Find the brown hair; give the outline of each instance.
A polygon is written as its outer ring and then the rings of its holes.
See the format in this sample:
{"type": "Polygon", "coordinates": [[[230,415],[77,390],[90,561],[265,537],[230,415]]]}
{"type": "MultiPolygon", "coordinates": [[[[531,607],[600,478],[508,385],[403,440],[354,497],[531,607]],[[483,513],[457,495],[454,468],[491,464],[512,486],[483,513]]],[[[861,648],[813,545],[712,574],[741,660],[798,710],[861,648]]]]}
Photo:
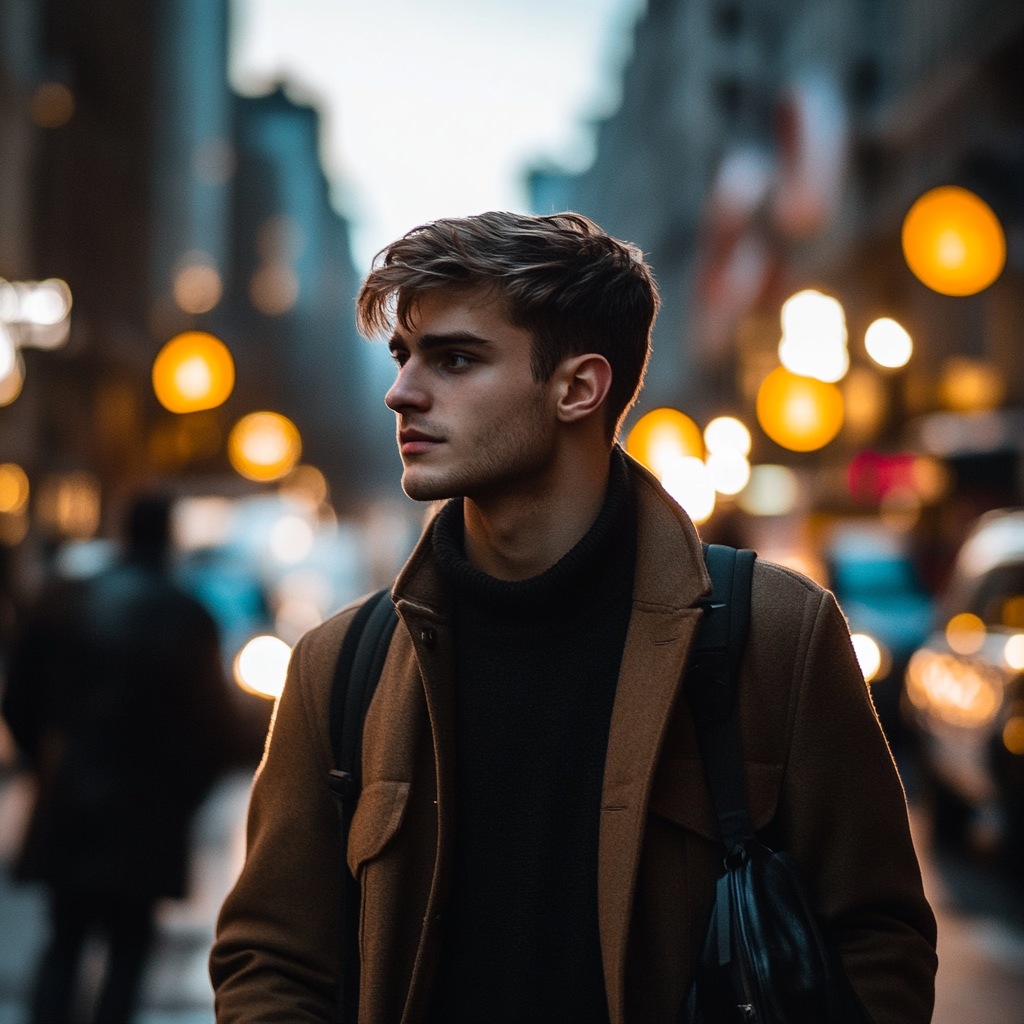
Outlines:
{"type": "Polygon", "coordinates": [[[639,391],[649,355],[651,330],[659,304],[657,286],[639,248],[611,237],[591,220],[574,212],[540,216],[493,212],[465,218],[440,219],[415,228],[379,252],[357,298],[357,323],[364,336],[389,333],[396,321],[409,330],[411,309],[423,292],[494,286],[506,304],[509,322],[533,334],[531,361],[535,381],[546,381],[565,358],[592,352],[606,357],[614,375],[606,403],[608,432],[611,437],[639,391]]]}

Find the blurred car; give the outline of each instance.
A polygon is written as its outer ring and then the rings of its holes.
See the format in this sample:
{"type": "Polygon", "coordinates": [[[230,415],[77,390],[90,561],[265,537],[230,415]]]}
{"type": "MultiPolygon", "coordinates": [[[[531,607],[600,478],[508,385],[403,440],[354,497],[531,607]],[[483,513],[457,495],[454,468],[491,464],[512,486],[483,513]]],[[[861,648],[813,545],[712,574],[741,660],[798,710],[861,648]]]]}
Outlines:
{"type": "Polygon", "coordinates": [[[882,725],[891,744],[901,746],[904,727],[899,709],[904,669],[916,648],[924,642],[931,630],[934,618],[934,602],[918,581],[905,541],[902,537],[880,527],[856,525],[842,528],[835,533],[826,549],[827,567],[830,583],[854,637],[854,643],[882,725]]]}
{"type": "Polygon", "coordinates": [[[939,627],[913,655],[906,670],[906,690],[910,715],[920,731],[923,775],[933,797],[935,832],[940,839],[974,845],[998,854],[1021,875],[1024,862],[1024,509],[1005,509],[981,516],[960,550],[939,613],[939,627]]]}

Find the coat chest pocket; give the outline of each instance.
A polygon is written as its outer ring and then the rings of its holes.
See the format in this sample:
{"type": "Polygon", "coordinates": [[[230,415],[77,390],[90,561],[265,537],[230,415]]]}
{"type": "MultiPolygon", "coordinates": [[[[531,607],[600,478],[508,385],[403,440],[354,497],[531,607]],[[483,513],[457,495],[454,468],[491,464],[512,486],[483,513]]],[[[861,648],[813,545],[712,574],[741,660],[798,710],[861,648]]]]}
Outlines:
{"type": "Polygon", "coordinates": [[[397,833],[402,823],[408,801],[410,786],[408,782],[380,780],[370,783],[362,790],[350,827],[347,852],[347,863],[353,875],[357,875],[361,866],[379,856],[397,833]]]}
{"type": "MultiPolygon", "coordinates": [[[[711,803],[702,761],[697,758],[664,758],[660,766],[654,783],[649,805],[650,811],[714,842],[719,841],[719,829],[711,803]]],[[[755,832],[766,828],[774,818],[777,810],[783,770],[782,766],[757,762],[744,762],[744,768],[751,819],[755,832]]]]}

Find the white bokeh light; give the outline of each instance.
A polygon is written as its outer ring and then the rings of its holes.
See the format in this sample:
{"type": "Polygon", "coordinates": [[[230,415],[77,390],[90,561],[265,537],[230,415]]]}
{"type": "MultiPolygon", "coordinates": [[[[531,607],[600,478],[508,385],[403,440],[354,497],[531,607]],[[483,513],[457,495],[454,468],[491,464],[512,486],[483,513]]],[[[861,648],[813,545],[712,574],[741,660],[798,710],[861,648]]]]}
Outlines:
{"type": "Polygon", "coordinates": [[[271,698],[279,697],[284,687],[292,649],[277,636],[263,635],[250,640],[237,655],[234,664],[234,673],[237,684],[247,691],[271,698]]]}
{"type": "Polygon", "coordinates": [[[750,465],[745,456],[738,451],[726,449],[710,453],[706,461],[707,469],[716,491],[725,495],[735,495],[741,492],[749,481],[751,470],[750,465]]]}
{"type": "Polygon", "coordinates": [[[913,344],[910,334],[896,321],[888,317],[875,320],[867,329],[865,336],[865,347],[870,357],[879,365],[888,368],[896,368],[904,366],[910,360],[913,350],[913,344]]]}
{"type": "Polygon", "coordinates": [[[17,364],[17,357],[15,343],[8,328],[0,322],[0,382],[15,372],[17,364]]]}
{"type": "Polygon", "coordinates": [[[709,422],[704,432],[704,440],[708,451],[713,454],[724,451],[734,451],[744,456],[749,454],[751,447],[751,436],[747,427],[738,419],[728,416],[720,416],[709,422]]]}
{"type": "Polygon", "coordinates": [[[851,640],[858,663],[866,682],[871,682],[878,673],[882,663],[882,652],[877,642],[867,634],[856,633],[851,635],[851,640]]]}
{"type": "Polygon", "coordinates": [[[799,497],[799,482],[793,470],[786,466],[773,464],[760,464],[752,467],[750,480],[738,497],[740,508],[749,514],[759,516],[771,516],[784,515],[792,511],[796,505],[799,497]]]}
{"type": "Polygon", "coordinates": [[[1005,644],[1003,655],[1006,665],[1011,669],[1015,671],[1020,671],[1024,670],[1024,634],[1018,633],[1008,638],[1005,644]]]}
{"type": "Polygon", "coordinates": [[[60,322],[69,314],[71,307],[71,296],[67,285],[62,280],[50,279],[29,286],[25,286],[20,298],[20,319],[26,322],[44,326],[51,326],[60,322]]]}
{"type": "Polygon", "coordinates": [[[296,515],[284,515],[271,528],[269,541],[271,552],[278,561],[285,564],[293,564],[303,561],[312,551],[315,537],[313,529],[305,519],[296,515]]]}
{"type": "Polygon", "coordinates": [[[809,288],[794,295],[784,303],[781,311],[782,335],[778,350],[780,361],[792,373],[832,383],[841,379],[849,369],[848,336],[843,308],[838,300],[809,288]]]}
{"type": "Polygon", "coordinates": [[[707,467],[701,459],[687,456],[676,459],[666,468],[661,477],[661,481],[667,492],[687,513],[694,522],[699,524],[708,519],[714,510],[716,502],[716,491],[707,467]]]}

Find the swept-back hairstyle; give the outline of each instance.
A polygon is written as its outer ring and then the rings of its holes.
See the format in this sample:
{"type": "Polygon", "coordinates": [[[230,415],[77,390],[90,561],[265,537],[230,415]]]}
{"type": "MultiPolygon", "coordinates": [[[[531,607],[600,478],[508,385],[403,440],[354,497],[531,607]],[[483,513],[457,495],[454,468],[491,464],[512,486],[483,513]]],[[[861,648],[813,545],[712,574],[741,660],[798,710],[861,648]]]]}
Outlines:
{"type": "Polygon", "coordinates": [[[424,292],[492,287],[504,302],[509,322],[532,334],[531,364],[535,381],[547,381],[564,358],[594,352],[607,358],[614,376],[606,403],[608,436],[613,437],[640,389],[649,354],[651,330],[659,304],[657,286],[639,248],[613,238],[585,216],[573,213],[538,216],[490,211],[477,216],[436,220],[415,228],[379,252],[357,298],[357,322],[365,336],[379,336],[393,330],[396,322],[409,330],[412,310],[424,292]]]}

